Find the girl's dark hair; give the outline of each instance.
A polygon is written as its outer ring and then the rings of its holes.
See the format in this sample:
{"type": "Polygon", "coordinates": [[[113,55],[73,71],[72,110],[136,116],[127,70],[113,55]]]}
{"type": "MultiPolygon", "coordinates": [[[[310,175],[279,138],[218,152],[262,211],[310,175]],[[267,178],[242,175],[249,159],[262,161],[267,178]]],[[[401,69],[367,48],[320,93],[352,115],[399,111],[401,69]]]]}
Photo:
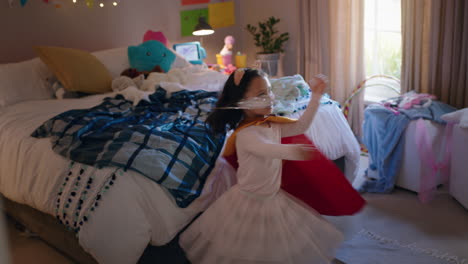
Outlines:
{"type": "MultiPolygon", "coordinates": [[[[230,75],[225,84],[222,92],[215,107],[229,107],[236,106],[239,101],[243,99],[249,85],[253,79],[260,77],[266,77],[266,74],[259,70],[246,68],[248,69],[244,69],[244,74],[238,86],[234,81],[234,72],[230,75]]],[[[229,130],[236,128],[243,117],[243,111],[240,109],[214,109],[214,111],[207,117],[206,122],[214,133],[224,133],[229,130]]]]}

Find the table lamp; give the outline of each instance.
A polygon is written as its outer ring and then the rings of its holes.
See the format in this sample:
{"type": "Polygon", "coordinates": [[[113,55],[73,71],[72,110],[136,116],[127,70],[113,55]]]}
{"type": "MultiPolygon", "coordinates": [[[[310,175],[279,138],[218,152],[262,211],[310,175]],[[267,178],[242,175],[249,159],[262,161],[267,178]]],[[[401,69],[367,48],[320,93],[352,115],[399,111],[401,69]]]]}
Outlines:
{"type": "Polygon", "coordinates": [[[203,36],[210,35],[214,33],[214,31],[210,25],[206,22],[206,18],[204,17],[199,17],[198,22],[198,24],[196,25],[192,34],[196,36],[203,36]]]}

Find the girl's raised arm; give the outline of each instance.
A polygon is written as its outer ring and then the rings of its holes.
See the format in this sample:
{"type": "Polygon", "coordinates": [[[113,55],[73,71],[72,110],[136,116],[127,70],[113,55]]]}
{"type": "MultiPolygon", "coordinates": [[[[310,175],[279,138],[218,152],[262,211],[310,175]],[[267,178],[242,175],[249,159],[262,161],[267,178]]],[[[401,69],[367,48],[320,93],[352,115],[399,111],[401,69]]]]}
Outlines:
{"type": "Polygon", "coordinates": [[[281,124],[281,137],[287,137],[299,135],[305,133],[310,126],[314,118],[320,104],[320,100],[327,86],[324,80],[320,78],[315,77],[313,81],[309,82],[311,86],[312,93],[312,97],[306,109],[303,114],[298,120],[298,121],[293,123],[281,124]]]}
{"type": "Polygon", "coordinates": [[[274,159],[293,160],[309,160],[313,158],[313,154],[316,149],[310,145],[294,144],[281,144],[273,143],[265,139],[261,134],[256,131],[247,129],[241,132],[237,136],[237,148],[241,148],[255,155],[274,159]]]}

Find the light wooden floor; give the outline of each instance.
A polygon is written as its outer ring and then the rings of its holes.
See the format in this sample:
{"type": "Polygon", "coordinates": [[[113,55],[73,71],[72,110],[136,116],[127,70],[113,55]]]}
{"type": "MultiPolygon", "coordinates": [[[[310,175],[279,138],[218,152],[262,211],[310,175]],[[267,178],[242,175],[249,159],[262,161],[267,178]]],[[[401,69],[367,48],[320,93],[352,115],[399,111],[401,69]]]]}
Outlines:
{"type": "MultiPolygon", "coordinates": [[[[468,211],[450,197],[443,196],[428,204],[421,204],[418,200],[416,194],[402,190],[398,190],[391,194],[365,194],[364,196],[368,202],[368,206],[358,215],[347,217],[332,217],[328,219],[342,231],[347,239],[351,238],[354,234],[363,228],[373,230],[393,239],[405,242],[420,241],[423,247],[434,248],[468,259],[468,211]]],[[[33,237],[29,237],[17,229],[12,221],[8,220],[7,224],[12,264],[27,264],[32,263],[39,264],[72,263],[72,261],[39,239],[33,237]]]]}
{"type": "Polygon", "coordinates": [[[64,264],[73,263],[71,260],[38,238],[29,236],[27,233],[21,231],[15,227],[15,223],[7,218],[7,226],[9,239],[10,255],[12,264],[49,264],[64,264]]]}

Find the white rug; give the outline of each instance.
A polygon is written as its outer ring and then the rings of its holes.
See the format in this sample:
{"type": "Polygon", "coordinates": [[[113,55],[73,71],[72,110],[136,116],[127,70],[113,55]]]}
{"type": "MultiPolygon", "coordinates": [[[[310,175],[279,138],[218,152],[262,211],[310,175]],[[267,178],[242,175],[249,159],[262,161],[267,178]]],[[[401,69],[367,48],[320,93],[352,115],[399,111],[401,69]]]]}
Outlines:
{"type": "Polygon", "coordinates": [[[337,251],[336,258],[348,264],[396,264],[394,263],[409,264],[468,264],[468,259],[466,259],[433,249],[419,247],[414,244],[403,244],[395,240],[383,237],[378,234],[367,230],[363,229],[355,235],[349,240],[345,241],[337,251]]]}

